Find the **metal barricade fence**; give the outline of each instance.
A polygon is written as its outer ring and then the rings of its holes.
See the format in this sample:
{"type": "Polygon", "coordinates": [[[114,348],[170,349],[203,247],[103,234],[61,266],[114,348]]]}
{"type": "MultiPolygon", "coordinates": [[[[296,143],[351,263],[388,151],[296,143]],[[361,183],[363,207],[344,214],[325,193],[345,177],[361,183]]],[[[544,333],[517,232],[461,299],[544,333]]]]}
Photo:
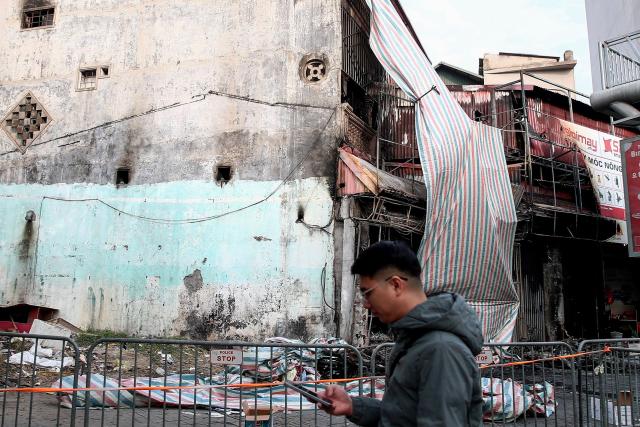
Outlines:
{"type": "Polygon", "coordinates": [[[391,352],[394,346],[394,343],[383,343],[374,348],[371,355],[370,372],[370,376],[375,378],[371,378],[371,390],[369,396],[372,397],[376,397],[376,383],[380,382],[374,377],[385,376],[388,370],[388,363],[391,352]]]}
{"type": "MultiPolygon", "coordinates": [[[[481,369],[483,396],[483,416],[486,423],[492,425],[502,425],[511,424],[527,426],[560,426],[571,425],[578,417],[578,399],[576,393],[576,381],[575,360],[568,357],[576,353],[570,345],[560,342],[537,343],[484,344],[483,352],[484,359],[477,358],[481,369]]],[[[388,359],[395,344],[385,343],[376,347],[372,352],[370,369],[372,376],[384,375],[388,367],[388,359]]]]}
{"type": "Polygon", "coordinates": [[[362,395],[368,383],[363,380],[363,366],[361,353],[351,345],[303,344],[284,342],[252,343],[231,341],[223,342],[141,339],[100,339],[87,350],[87,371],[78,379],[79,387],[108,389],[104,391],[86,391],[79,394],[80,404],[85,404],[82,418],[85,426],[130,424],[135,425],[187,425],[191,426],[232,425],[243,426],[247,418],[241,416],[241,410],[253,407],[263,408],[268,412],[274,411],[273,422],[283,426],[347,425],[343,417],[331,417],[300,396],[288,394],[279,382],[285,378],[308,383],[308,387],[319,391],[326,385],[315,380],[340,380],[351,394],[362,395]]]}
{"type": "Polygon", "coordinates": [[[485,344],[482,355],[489,360],[481,364],[481,376],[483,395],[483,418],[492,425],[504,425],[516,420],[517,425],[530,426],[559,426],[572,425],[577,418],[579,404],[576,394],[575,350],[569,345],[562,342],[531,342],[533,343],[485,344]]]}
{"type": "Polygon", "coordinates": [[[77,397],[77,392],[73,391],[68,394],[69,410],[61,408],[55,396],[40,394],[15,392],[20,388],[36,388],[63,387],[64,377],[70,377],[74,388],[77,382],[80,365],[80,352],[76,343],[66,337],[0,332],[0,376],[2,395],[2,410],[0,420],[0,426],[62,426],[67,425],[74,426],[76,421],[76,408],[73,404],[77,397]]]}
{"type": "Polygon", "coordinates": [[[640,425],[640,382],[638,377],[640,360],[640,339],[607,339],[603,340],[588,340],[581,342],[578,348],[578,353],[584,353],[578,365],[579,372],[580,415],[581,425],[589,427],[602,425],[621,426],[640,425]]]}
{"type": "MultiPolygon", "coordinates": [[[[394,343],[384,343],[372,349],[369,372],[365,373],[361,351],[347,344],[301,344],[287,340],[256,343],[233,341],[200,341],[149,339],[99,339],[83,355],[74,341],[63,337],[0,332],[0,371],[2,399],[0,426],[63,425],[232,425],[243,426],[247,419],[241,410],[261,406],[273,414],[274,424],[287,426],[348,424],[342,417],[330,417],[296,394],[287,394],[280,381],[286,378],[308,383],[308,387],[321,390],[325,385],[319,378],[343,384],[354,395],[381,396],[384,389],[384,376],[394,343]],[[40,393],[43,388],[63,388],[55,395],[40,393]]],[[[485,344],[480,363],[485,423],[497,424],[561,426],[640,425],[640,339],[583,340],[576,351],[563,342],[533,343],[485,344]]]]}

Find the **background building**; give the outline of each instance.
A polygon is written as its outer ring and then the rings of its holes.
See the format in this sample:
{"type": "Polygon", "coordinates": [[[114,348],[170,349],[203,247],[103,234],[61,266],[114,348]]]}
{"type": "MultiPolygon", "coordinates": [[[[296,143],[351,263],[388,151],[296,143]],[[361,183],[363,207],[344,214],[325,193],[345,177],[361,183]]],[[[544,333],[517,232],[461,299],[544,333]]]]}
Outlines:
{"type": "Polygon", "coordinates": [[[561,61],[560,57],[536,55],[521,53],[513,53],[485,54],[480,63],[480,73],[484,78],[484,85],[503,85],[520,79],[520,71],[532,73],[550,83],[527,76],[523,76],[525,84],[533,84],[553,91],[562,92],[560,85],[575,91],[575,82],[574,69],[577,63],[574,59],[572,51],[565,51],[561,61]]]}

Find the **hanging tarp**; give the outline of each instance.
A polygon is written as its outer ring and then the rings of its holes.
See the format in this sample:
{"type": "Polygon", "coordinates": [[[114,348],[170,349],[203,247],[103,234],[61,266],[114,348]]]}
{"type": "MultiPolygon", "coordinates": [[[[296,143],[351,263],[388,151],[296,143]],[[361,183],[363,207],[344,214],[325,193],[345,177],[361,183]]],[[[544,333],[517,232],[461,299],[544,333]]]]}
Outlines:
{"type": "Polygon", "coordinates": [[[423,265],[426,291],[447,290],[462,294],[477,311],[483,326],[485,339],[498,342],[510,341],[518,309],[518,296],[512,280],[512,256],[514,235],[517,219],[509,180],[500,130],[469,119],[437,74],[403,22],[390,0],[372,0],[372,11],[370,45],[379,60],[393,80],[416,104],[416,135],[427,192],[425,233],[419,254],[423,265]]]}

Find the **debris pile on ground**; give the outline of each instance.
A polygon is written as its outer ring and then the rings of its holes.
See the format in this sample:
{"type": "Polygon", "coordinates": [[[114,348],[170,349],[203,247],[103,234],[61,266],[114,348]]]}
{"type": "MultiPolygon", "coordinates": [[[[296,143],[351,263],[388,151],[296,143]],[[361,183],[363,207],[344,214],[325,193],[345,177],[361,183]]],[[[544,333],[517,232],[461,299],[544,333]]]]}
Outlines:
{"type": "Polygon", "coordinates": [[[8,387],[17,387],[34,386],[51,383],[52,379],[72,373],[75,365],[76,355],[73,347],[65,338],[72,339],[77,328],[62,319],[55,319],[47,322],[35,319],[31,325],[30,335],[43,335],[61,337],[60,339],[47,339],[18,336],[11,337],[7,336],[0,337],[0,361],[5,362],[0,364],[0,382],[8,387]]]}
{"type": "MultiPolygon", "coordinates": [[[[162,386],[195,387],[175,390],[138,390],[133,393],[125,390],[81,392],[76,395],[77,403],[83,407],[86,399],[91,407],[160,405],[203,406],[240,410],[242,401],[246,399],[272,405],[277,410],[296,410],[313,409],[313,404],[281,385],[250,388],[216,387],[220,385],[281,382],[285,380],[308,382],[330,378],[354,378],[360,375],[356,353],[340,348],[322,347],[346,345],[344,341],[336,338],[316,339],[308,343],[280,337],[266,339],[264,347],[247,346],[243,348],[241,365],[213,366],[208,351],[197,346],[184,345],[172,348],[179,351],[178,355],[170,353],[166,346],[146,345],[142,349],[139,344],[129,345],[126,349],[120,344],[112,345],[108,348],[95,347],[93,354],[94,362],[88,384],[86,372],[79,377],[79,387],[104,388],[162,386]],[[130,355],[126,359],[122,356],[133,351],[135,356],[134,366],[124,366],[131,361],[130,355]],[[134,375],[122,375],[133,368],[134,375]]],[[[361,391],[369,396],[371,389],[371,381],[355,381],[343,383],[350,393],[357,395],[361,391]]],[[[73,386],[73,376],[69,375],[53,383],[53,388],[73,386]]],[[[72,395],[67,392],[59,396],[62,405],[70,407],[72,395]]],[[[379,380],[375,385],[376,395],[381,398],[383,383],[379,380]]],[[[318,389],[323,389],[325,384],[313,384],[318,389]]]]}
{"type": "Polygon", "coordinates": [[[64,368],[69,367],[73,367],[75,363],[75,359],[72,357],[65,357],[61,351],[55,352],[54,349],[43,347],[42,348],[38,342],[37,348],[35,343],[29,350],[15,353],[9,357],[9,363],[16,365],[34,365],[41,368],[49,368],[56,372],[58,372],[64,368]]]}
{"type": "Polygon", "coordinates": [[[497,378],[488,378],[482,377],[483,405],[483,417],[485,421],[495,422],[500,421],[511,422],[527,412],[548,417],[554,414],[556,408],[555,393],[554,387],[546,381],[542,384],[526,385],[511,379],[501,380],[497,378]]]}

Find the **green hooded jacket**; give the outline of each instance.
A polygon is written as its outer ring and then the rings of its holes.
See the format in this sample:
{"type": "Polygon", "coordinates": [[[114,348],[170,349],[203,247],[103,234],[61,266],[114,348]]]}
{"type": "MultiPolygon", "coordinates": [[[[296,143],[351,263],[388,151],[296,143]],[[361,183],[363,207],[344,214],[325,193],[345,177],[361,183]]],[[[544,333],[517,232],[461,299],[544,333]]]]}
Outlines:
{"type": "Polygon", "coordinates": [[[481,328],[475,313],[459,295],[448,293],[441,293],[432,296],[409,312],[406,316],[390,325],[396,334],[397,340],[389,359],[385,394],[382,400],[363,397],[353,398],[353,414],[349,419],[356,424],[363,426],[426,427],[476,427],[482,425],[482,394],[479,368],[474,356],[482,350],[483,338],[481,328]]]}

